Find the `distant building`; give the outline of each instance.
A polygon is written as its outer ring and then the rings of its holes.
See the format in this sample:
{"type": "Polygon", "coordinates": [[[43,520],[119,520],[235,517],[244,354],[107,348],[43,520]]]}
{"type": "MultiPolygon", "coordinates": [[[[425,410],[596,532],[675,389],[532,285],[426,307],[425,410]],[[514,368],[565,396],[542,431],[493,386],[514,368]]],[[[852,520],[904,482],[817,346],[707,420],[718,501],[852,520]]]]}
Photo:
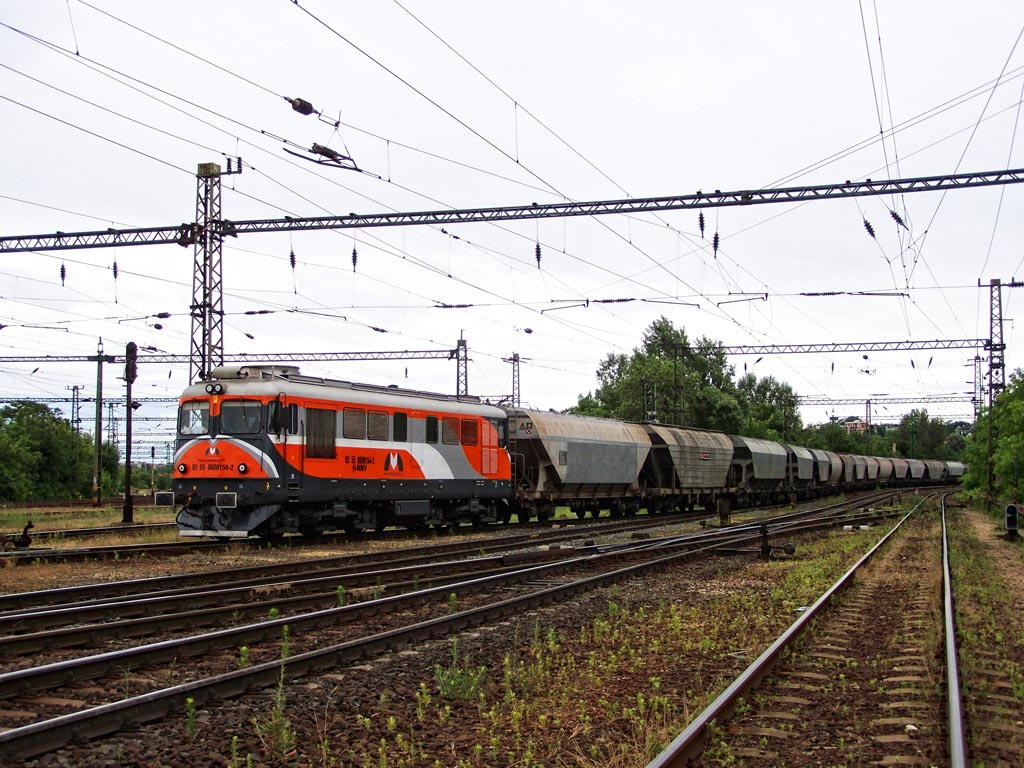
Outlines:
{"type": "Polygon", "coordinates": [[[868,431],[868,425],[864,420],[858,419],[853,419],[845,422],[844,425],[848,434],[862,434],[868,431]]]}

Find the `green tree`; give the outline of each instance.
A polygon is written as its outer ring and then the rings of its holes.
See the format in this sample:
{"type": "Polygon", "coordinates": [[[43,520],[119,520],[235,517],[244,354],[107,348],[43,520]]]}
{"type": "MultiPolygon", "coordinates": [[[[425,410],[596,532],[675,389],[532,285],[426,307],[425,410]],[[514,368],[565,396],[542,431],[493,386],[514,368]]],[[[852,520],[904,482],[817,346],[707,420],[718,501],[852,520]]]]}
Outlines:
{"type": "Polygon", "coordinates": [[[1019,369],[1014,371],[1006,388],[996,401],[992,412],[994,418],[990,420],[987,409],[980,414],[972,435],[966,439],[964,458],[967,468],[963,483],[966,488],[987,492],[989,433],[990,422],[994,421],[996,428],[992,435],[993,502],[1021,501],[1024,497],[1024,373],[1019,369]]]}
{"type": "Polygon", "coordinates": [[[0,408],[0,460],[4,469],[0,476],[0,499],[9,500],[56,499],[73,498],[88,494],[91,484],[92,447],[88,437],[75,433],[68,422],[57,412],[44,405],[27,401],[18,401],[0,408]]]}
{"type": "Polygon", "coordinates": [[[855,438],[847,430],[841,421],[833,421],[826,424],[811,426],[803,431],[797,443],[806,447],[841,453],[862,453],[857,447],[855,438]]]}
{"type": "Polygon", "coordinates": [[[895,439],[896,449],[899,455],[908,458],[918,458],[944,460],[949,458],[950,451],[947,445],[947,426],[945,422],[930,418],[926,410],[915,410],[904,416],[896,430],[895,439]]]}
{"type": "Polygon", "coordinates": [[[737,385],[738,398],[744,417],[744,423],[741,429],[742,435],[784,442],[794,442],[801,429],[797,396],[789,385],[778,381],[770,376],[759,379],[753,374],[748,373],[741,378],[737,385]]]}
{"type": "Polygon", "coordinates": [[[781,439],[796,433],[800,426],[795,394],[791,388],[772,379],[759,380],[753,376],[744,376],[742,392],[734,381],[735,370],[729,363],[720,342],[705,338],[691,342],[684,329],[675,327],[666,317],[660,317],[645,330],[640,344],[631,354],[613,353],[602,360],[597,371],[598,389],[581,397],[570,412],[642,422],[656,414],[658,421],[715,430],[781,439]],[[758,435],[743,431],[748,427],[758,435]]]}

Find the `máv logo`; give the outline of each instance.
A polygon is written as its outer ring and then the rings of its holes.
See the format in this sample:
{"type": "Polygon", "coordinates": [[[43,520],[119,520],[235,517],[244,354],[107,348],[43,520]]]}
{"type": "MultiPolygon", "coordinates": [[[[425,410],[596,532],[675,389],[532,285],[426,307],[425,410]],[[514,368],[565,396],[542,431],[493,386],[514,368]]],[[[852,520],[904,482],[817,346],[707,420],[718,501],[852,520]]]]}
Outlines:
{"type": "Polygon", "coordinates": [[[403,464],[401,456],[399,453],[394,452],[387,454],[384,467],[385,471],[396,471],[400,472],[403,471],[403,464]]]}

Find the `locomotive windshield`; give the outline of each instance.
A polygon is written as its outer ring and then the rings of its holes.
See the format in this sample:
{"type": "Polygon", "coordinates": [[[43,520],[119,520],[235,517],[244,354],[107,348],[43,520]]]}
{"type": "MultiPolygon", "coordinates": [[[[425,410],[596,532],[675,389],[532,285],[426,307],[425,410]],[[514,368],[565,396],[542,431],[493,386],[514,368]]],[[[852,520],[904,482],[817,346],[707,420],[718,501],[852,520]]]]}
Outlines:
{"type": "Polygon", "coordinates": [[[260,401],[233,400],[222,402],[220,412],[220,430],[225,434],[254,434],[260,431],[262,407],[260,401]]]}
{"type": "Polygon", "coordinates": [[[191,401],[182,404],[179,411],[178,432],[184,436],[209,434],[209,417],[210,407],[207,401],[191,401]]]}

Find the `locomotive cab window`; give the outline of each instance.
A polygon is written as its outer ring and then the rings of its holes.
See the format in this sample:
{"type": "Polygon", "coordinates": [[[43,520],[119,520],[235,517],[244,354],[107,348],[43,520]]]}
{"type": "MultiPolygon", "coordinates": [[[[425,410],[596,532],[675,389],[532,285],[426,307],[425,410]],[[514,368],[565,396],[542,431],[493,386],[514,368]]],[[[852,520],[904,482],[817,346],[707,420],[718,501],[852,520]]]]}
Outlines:
{"type": "Polygon", "coordinates": [[[461,436],[462,444],[468,446],[474,446],[478,445],[478,422],[472,419],[463,419],[461,422],[461,436]]]}
{"type": "Polygon", "coordinates": [[[260,431],[262,407],[259,401],[233,400],[221,403],[220,415],[221,421],[220,425],[222,433],[235,435],[242,434],[254,434],[260,431]]]}
{"type": "Polygon", "coordinates": [[[267,423],[269,431],[275,433],[283,432],[298,433],[298,406],[292,402],[285,407],[279,399],[267,404],[267,423]]]}
{"type": "Polygon", "coordinates": [[[425,442],[432,444],[437,444],[439,435],[438,420],[437,416],[427,416],[425,420],[425,442]]]}
{"type": "Polygon", "coordinates": [[[402,412],[396,412],[393,416],[393,440],[397,442],[407,442],[408,438],[408,418],[406,413],[402,412]]]}
{"type": "Polygon", "coordinates": [[[458,418],[454,417],[444,417],[442,421],[442,440],[444,444],[457,445],[460,443],[460,422],[458,418]]]}
{"type": "Polygon", "coordinates": [[[209,434],[209,418],[210,406],[208,401],[191,401],[182,404],[179,411],[178,432],[182,435],[202,435],[209,434]]]}
{"type": "Polygon", "coordinates": [[[310,458],[335,458],[335,444],[337,428],[336,411],[327,409],[306,408],[306,455],[310,458]]]}
{"type": "Polygon", "coordinates": [[[343,414],[343,434],[346,439],[366,439],[367,433],[367,415],[365,410],[357,408],[345,408],[343,414]]]}
{"type": "Polygon", "coordinates": [[[387,412],[381,411],[368,411],[367,435],[370,440],[375,440],[384,441],[388,439],[388,427],[389,425],[387,412]]]}

